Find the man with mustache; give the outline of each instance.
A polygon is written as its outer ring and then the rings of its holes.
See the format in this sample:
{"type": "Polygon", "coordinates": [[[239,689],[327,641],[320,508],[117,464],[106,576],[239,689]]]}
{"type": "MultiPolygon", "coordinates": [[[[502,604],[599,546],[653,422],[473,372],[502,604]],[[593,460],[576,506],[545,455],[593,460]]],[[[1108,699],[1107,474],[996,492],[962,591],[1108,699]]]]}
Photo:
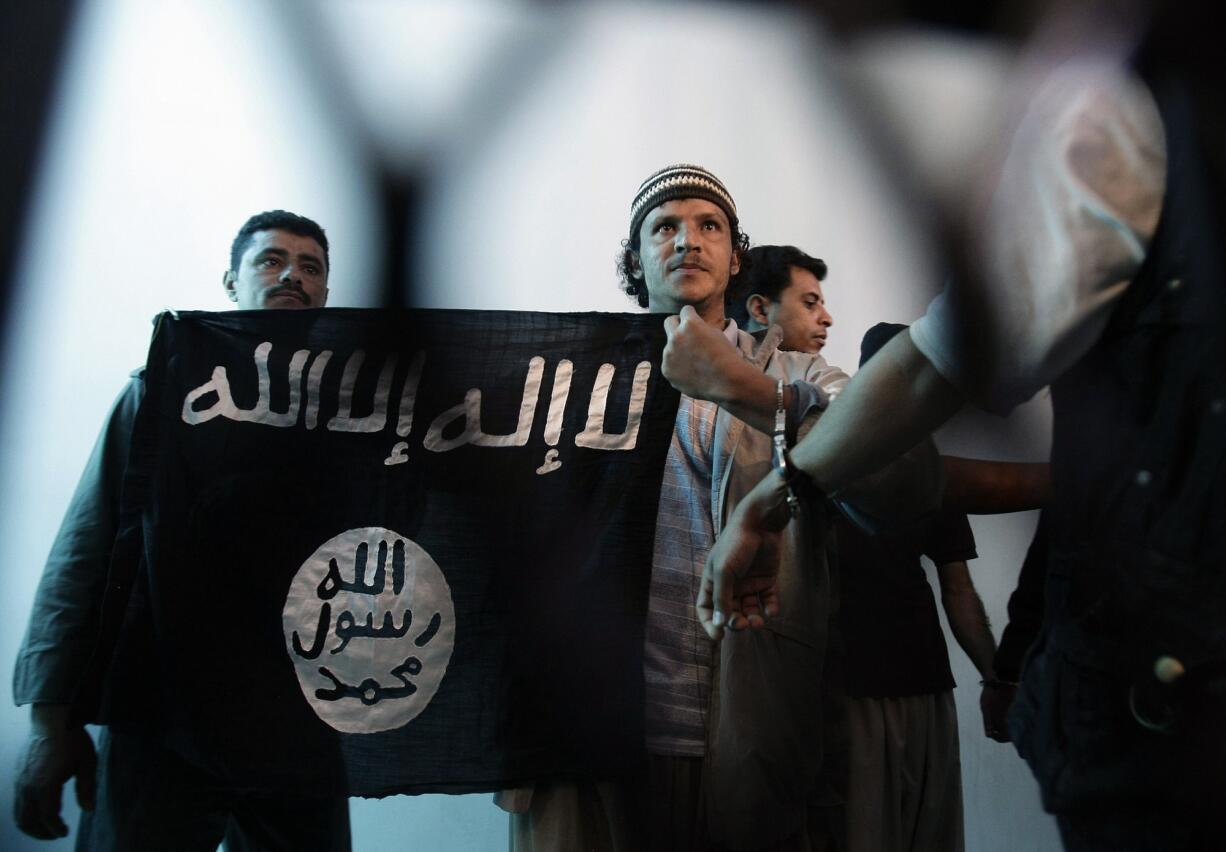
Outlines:
{"type": "Polygon", "coordinates": [[[327,297],[327,241],[322,229],[310,220],[280,210],[253,216],[240,230],[231,246],[231,265],[222,278],[227,297],[241,309],[324,307],[327,297]]]}
{"type": "MultiPolygon", "coordinates": [[[[77,797],[83,809],[76,848],[93,850],[176,849],[215,850],[225,834],[229,846],[261,850],[350,849],[348,806],[346,798],[300,798],[244,795],[227,789],[178,758],[153,738],[104,729],[97,754],[87,730],[71,718],[71,706],[93,652],[113,542],[117,534],[121,490],[134,420],[145,390],[141,371],[136,372],[118,397],[83,473],[45,567],[14,673],[15,703],[31,705],[31,732],[19,761],[15,807],[18,826],[32,837],[47,839],[66,836],[69,830],[60,816],[63,785],[75,775],[77,797]]],[[[325,306],[328,293],[328,240],[319,224],[281,209],[253,215],[236,234],[222,286],[239,309],[295,309],[325,306]]]]}
{"type": "MultiPolygon", "coordinates": [[[[740,330],[725,315],[727,288],[748,247],[731,194],[716,176],[699,166],[678,164],[653,173],[640,186],[631,205],[630,228],[620,261],[624,289],[643,307],[668,315],[662,371],[682,395],[665,469],[657,516],[644,648],[646,765],[640,777],[540,784],[512,823],[513,850],[609,850],[810,849],[805,815],[821,769],[821,681],[830,599],[823,533],[829,522],[822,505],[811,504],[782,546],[788,583],[783,611],[765,631],[746,634],[716,650],[702,633],[691,603],[704,562],[724,519],[740,498],[771,465],[776,448],[807,432],[848,376],[815,354],[780,351],[777,328],[760,340],[740,330]],[[769,683],[770,701],[755,690],[769,683]]],[[[937,464],[930,446],[881,475],[870,491],[900,498],[897,506],[921,507],[924,501],[907,490],[917,458],[937,464]]]]}

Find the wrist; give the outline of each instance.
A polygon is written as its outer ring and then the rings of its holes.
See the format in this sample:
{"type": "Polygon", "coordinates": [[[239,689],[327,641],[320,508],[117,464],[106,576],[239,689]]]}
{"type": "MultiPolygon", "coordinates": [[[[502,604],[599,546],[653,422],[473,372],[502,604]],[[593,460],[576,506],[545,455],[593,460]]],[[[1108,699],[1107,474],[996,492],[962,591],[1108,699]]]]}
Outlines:
{"type": "Polygon", "coordinates": [[[775,383],[775,411],[772,438],[772,468],[782,482],[789,514],[794,517],[799,513],[802,497],[809,500],[815,496],[821,496],[821,492],[808,474],[793,463],[787,447],[786,432],[787,422],[786,399],[787,389],[781,377],[775,383]]]}
{"type": "Polygon", "coordinates": [[[788,489],[784,479],[770,471],[746,496],[737,507],[737,512],[742,513],[745,520],[752,527],[775,531],[784,528],[792,516],[788,502],[788,489]]]}
{"type": "Polygon", "coordinates": [[[1016,682],[1004,680],[991,676],[993,677],[986,677],[980,681],[980,685],[985,688],[992,689],[998,689],[1017,688],[1019,684],[1016,682]]]}
{"type": "Polygon", "coordinates": [[[718,355],[712,353],[711,363],[701,397],[725,409],[731,406],[753,407],[757,399],[765,397],[767,383],[773,398],[774,381],[750,365],[734,346],[719,346],[718,355]]]}
{"type": "Polygon", "coordinates": [[[44,736],[51,736],[65,733],[70,729],[71,705],[54,703],[36,703],[31,705],[30,714],[31,726],[35,733],[44,736]]]}

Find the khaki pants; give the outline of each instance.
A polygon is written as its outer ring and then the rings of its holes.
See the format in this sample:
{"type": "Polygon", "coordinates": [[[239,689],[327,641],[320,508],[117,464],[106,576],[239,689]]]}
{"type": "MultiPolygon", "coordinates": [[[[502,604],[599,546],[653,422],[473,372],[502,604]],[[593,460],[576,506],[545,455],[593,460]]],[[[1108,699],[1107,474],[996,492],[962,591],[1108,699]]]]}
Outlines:
{"type": "MultiPolygon", "coordinates": [[[[702,758],[650,756],[642,774],[622,782],[590,782],[537,785],[526,812],[511,814],[510,843],[511,852],[732,852],[707,836],[702,785],[702,758]]],[[[782,842],[756,848],[762,852],[826,852],[833,849],[820,827],[813,839],[807,830],[782,842]]]]}
{"type": "Polygon", "coordinates": [[[850,764],[847,795],[847,842],[849,852],[962,852],[964,845],[960,758],[955,704],[951,690],[935,694],[893,698],[846,698],[850,764]]]}

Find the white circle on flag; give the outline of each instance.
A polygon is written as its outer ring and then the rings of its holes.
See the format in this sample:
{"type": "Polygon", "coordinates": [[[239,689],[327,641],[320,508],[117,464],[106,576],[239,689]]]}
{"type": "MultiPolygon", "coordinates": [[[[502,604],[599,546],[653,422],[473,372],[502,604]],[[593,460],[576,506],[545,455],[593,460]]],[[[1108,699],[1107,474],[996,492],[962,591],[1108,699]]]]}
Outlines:
{"type": "Polygon", "coordinates": [[[304,696],[317,715],[334,729],[348,733],[370,733],[401,728],[423,711],[433,698],[445,674],[454,647],[455,617],[450,588],[437,564],[424,549],[406,537],[378,526],[348,530],[322,544],[301,567],[290,584],[283,612],[283,635],[304,696]]]}

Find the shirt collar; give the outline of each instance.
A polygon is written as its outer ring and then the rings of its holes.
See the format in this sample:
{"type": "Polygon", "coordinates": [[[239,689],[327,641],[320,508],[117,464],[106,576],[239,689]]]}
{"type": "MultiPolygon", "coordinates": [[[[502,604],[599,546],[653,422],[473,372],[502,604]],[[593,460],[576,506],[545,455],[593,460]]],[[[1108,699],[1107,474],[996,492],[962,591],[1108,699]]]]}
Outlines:
{"type": "Polygon", "coordinates": [[[738,340],[738,329],[736,321],[731,318],[727,318],[725,326],[722,333],[729,342],[736,346],[738,340]]]}

